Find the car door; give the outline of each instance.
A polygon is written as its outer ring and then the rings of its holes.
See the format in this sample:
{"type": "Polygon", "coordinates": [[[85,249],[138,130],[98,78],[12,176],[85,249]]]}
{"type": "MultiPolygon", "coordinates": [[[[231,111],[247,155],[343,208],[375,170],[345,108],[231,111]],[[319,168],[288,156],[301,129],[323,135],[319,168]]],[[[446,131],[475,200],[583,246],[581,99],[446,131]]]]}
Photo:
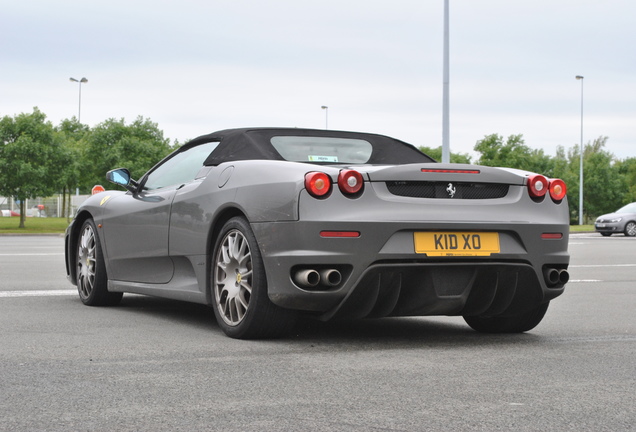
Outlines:
{"type": "Polygon", "coordinates": [[[170,216],[172,204],[178,190],[193,181],[203,166],[204,161],[218,143],[214,142],[189,147],[173,154],[156,167],[143,178],[137,192],[124,195],[112,199],[108,202],[103,224],[105,243],[109,260],[109,279],[131,282],[161,284],[170,282],[174,272],[174,265],[169,253],[170,216]]]}

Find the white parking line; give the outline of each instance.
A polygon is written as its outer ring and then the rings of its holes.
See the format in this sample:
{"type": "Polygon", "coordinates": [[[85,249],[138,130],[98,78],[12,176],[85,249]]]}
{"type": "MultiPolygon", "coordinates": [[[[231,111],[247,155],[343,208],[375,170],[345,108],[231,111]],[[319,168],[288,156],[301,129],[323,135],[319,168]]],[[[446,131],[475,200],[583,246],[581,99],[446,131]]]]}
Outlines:
{"type": "Polygon", "coordinates": [[[76,295],[78,294],[77,290],[27,290],[23,291],[0,291],[0,298],[21,297],[28,297],[51,296],[55,296],[76,295]]]}
{"type": "Polygon", "coordinates": [[[0,256],[57,256],[64,255],[64,253],[13,253],[9,254],[5,253],[1,253],[0,256]]]}

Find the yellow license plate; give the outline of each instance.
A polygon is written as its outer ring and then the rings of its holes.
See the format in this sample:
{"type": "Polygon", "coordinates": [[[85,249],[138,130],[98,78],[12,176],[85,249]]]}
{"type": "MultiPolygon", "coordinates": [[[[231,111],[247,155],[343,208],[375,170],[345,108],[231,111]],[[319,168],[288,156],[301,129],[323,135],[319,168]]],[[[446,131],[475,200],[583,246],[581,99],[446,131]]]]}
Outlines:
{"type": "Polygon", "coordinates": [[[494,253],[500,253],[499,234],[491,232],[415,232],[414,236],[415,252],[425,254],[428,256],[488,256],[494,253]]]}

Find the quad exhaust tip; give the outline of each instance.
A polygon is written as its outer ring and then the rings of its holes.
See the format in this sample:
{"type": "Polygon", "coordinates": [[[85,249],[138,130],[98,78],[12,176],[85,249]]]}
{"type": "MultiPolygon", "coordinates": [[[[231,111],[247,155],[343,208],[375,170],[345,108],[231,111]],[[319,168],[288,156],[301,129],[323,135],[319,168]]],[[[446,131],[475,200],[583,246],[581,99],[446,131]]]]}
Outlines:
{"type": "Polygon", "coordinates": [[[305,269],[299,271],[295,273],[294,278],[295,283],[302,287],[309,288],[314,287],[318,285],[320,281],[320,275],[317,270],[309,269],[305,269]]]}
{"type": "Polygon", "coordinates": [[[340,271],[335,269],[323,269],[319,270],[313,269],[302,269],[294,273],[293,278],[294,282],[299,286],[303,288],[314,288],[320,285],[322,287],[333,287],[339,285],[342,281],[342,275],[340,271]]]}
{"type": "Polygon", "coordinates": [[[320,276],[320,280],[323,285],[331,287],[339,285],[342,280],[341,274],[338,270],[332,269],[326,269],[319,272],[320,276]]]}
{"type": "Polygon", "coordinates": [[[563,269],[561,270],[559,270],[559,282],[562,284],[564,284],[568,282],[569,280],[569,273],[567,270],[563,269]]]}
{"type": "Polygon", "coordinates": [[[567,270],[563,269],[549,268],[545,268],[543,274],[544,272],[544,278],[547,285],[551,287],[559,285],[565,285],[569,280],[569,273],[567,270]]]}

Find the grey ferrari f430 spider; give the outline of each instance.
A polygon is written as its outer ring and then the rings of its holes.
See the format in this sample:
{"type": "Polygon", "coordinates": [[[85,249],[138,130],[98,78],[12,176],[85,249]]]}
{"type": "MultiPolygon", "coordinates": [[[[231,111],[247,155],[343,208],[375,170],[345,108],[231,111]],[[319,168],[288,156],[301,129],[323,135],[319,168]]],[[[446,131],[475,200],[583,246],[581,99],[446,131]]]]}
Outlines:
{"type": "Polygon", "coordinates": [[[93,306],[119,304],[123,293],[135,293],[211,305],[219,325],[228,336],[236,338],[275,337],[291,330],[299,314],[323,319],[442,315],[462,316],[473,329],[483,332],[525,332],[535,327],[543,317],[551,300],[563,293],[568,277],[569,214],[564,181],[518,170],[465,164],[441,164],[402,141],[377,134],[285,128],[227,129],[191,140],[161,161],[140,179],[133,179],[126,168],[108,171],[107,179],[123,188],[93,195],[81,205],[66,233],[66,268],[69,280],[77,286],[82,303],[93,306]]]}

